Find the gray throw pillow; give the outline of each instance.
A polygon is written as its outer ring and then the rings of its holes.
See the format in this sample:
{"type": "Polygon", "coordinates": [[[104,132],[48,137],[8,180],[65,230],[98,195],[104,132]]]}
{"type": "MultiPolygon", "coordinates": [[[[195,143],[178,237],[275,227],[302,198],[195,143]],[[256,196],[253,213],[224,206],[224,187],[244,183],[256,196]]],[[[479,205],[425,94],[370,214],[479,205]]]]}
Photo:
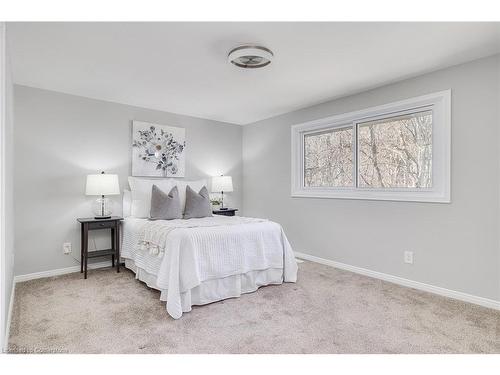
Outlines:
{"type": "Polygon", "coordinates": [[[186,188],[186,202],[184,216],[185,219],[207,217],[212,216],[212,212],[211,205],[207,188],[205,186],[197,193],[188,185],[186,188]]]}
{"type": "Polygon", "coordinates": [[[152,188],[151,204],[150,215],[150,219],[157,220],[163,220],[182,219],[182,212],[181,208],[179,195],[178,190],[176,186],[172,188],[168,194],[165,193],[159,188],[154,184],[152,188]]]}

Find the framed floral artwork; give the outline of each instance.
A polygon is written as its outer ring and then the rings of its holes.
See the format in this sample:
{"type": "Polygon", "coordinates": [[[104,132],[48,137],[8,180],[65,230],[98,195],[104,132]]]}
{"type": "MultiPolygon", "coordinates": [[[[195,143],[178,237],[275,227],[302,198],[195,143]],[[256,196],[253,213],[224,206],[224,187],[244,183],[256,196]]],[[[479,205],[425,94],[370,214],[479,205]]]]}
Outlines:
{"type": "Polygon", "coordinates": [[[138,121],[133,121],[132,152],[132,176],[139,176],[164,177],[184,177],[185,173],[185,149],[186,145],[185,138],[185,129],[181,128],[138,121]]]}

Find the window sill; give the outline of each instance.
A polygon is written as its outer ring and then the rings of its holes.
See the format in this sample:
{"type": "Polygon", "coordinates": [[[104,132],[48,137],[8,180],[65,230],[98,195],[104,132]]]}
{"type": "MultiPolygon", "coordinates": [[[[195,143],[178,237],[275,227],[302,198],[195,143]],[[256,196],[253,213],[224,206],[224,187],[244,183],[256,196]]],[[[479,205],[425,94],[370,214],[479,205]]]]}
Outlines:
{"type": "Polygon", "coordinates": [[[339,190],[335,191],[327,190],[300,190],[296,191],[291,191],[291,198],[311,198],[334,199],[365,200],[396,201],[414,202],[435,203],[451,203],[450,194],[445,193],[431,191],[421,192],[412,191],[414,192],[390,191],[372,190],[368,191],[358,190],[339,190]]]}

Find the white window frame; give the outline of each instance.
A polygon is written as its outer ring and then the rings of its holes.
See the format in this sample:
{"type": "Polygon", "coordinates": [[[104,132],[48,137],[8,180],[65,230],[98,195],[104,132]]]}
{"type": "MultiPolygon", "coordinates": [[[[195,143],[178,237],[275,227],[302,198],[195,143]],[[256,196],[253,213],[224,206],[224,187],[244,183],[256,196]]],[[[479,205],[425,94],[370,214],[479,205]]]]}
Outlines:
{"type": "MultiPolygon", "coordinates": [[[[334,198],[425,202],[450,203],[451,137],[451,89],[370,108],[294,125],[291,129],[291,196],[306,198],[334,198]],[[432,127],[432,188],[390,188],[348,187],[305,187],[304,182],[304,135],[314,133],[342,127],[353,127],[354,134],[353,141],[353,161],[357,155],[357,148],[356,129],[358,124],[393,116],[418,112],[432,109],[433,120],[432,127]]],[[[354,177],[354,184],[356,184],[357,165],[355,160],[353,169],[354,177]]]]}

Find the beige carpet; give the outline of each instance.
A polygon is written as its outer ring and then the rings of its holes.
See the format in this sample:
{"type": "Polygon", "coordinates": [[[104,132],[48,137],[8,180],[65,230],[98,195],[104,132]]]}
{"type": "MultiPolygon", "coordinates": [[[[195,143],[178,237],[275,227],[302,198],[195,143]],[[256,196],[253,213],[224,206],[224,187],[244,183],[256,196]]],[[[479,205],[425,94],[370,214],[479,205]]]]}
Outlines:
{"type": "Polygon", "coordinates": [[[85,281],[79,273],[18,283],[16,290],[9,345],[11,352],[88,353],[500,353],[500,312],[422,292],[314,263],[306,262],[299,264],[299,283],[265,287],[239,298],[197,307],[176,321],[167,314],[164,303],[159,302],[159,293],[146,287],[128,269],[118,275],[113,269],[102,269],[89,272],[89,278],[85,281]]]}

